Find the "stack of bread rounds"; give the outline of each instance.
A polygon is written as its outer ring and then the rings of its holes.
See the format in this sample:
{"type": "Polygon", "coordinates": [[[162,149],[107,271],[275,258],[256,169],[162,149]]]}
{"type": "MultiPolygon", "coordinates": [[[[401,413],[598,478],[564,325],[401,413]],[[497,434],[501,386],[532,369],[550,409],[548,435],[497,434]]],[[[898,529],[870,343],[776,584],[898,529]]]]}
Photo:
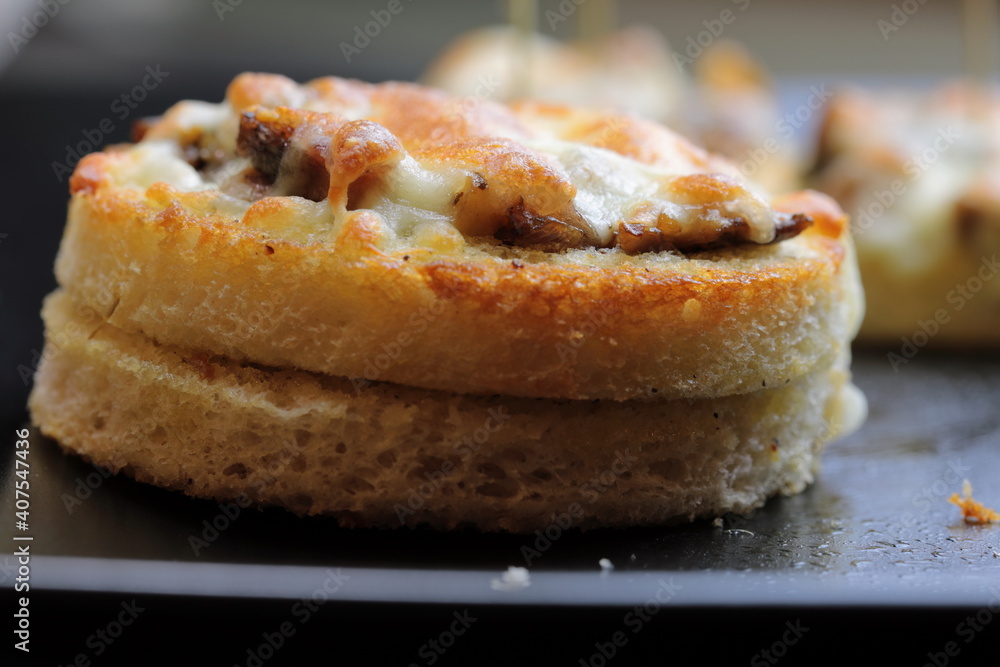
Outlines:
{"type": "Polygon", "coordinates": [[[243,74],[232,83],[222,104],[183,102],[139,128],[136,142],[85,157],[74,173],[68,223],[55,268],[60,286],[43,307],[48,341],[29,405],[36,423],[67,450],[146,482],[198,496],[282,506],[301,514],[330,514],[349,526],[419,526],[531,532],[557,522],[584,528],[657,524],[752,510],[774,494],[799,492],[813,479],[822,445],[861,422],[865,402],[849,380],[850,345],[864,308],[844,213],[826,196],[802,191],[773,202],[728,162],[702,151],[660,125],[629,116],[530,102],[508,106],[459,98],[412,84],[321,79],[302,85],[275,75],[243,74]]]}

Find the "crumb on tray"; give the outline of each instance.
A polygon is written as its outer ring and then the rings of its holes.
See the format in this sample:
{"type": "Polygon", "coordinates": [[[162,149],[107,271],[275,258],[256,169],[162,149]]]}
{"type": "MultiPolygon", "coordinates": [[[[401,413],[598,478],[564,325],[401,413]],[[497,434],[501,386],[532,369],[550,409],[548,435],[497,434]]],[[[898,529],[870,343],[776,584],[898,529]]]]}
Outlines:
{"type": "Polygon", "coordinates": [[[1000,523],[1000,513],[993,510],[976,501],[972,497],[972,486],[968,479],[963,481],[962,497],[955,493],[947,500],[957,506],[962,510],[964,522],[972,524],[1000,523]]]}
{"type": "Polygon", "coordinates": [[[511,591],[518,590],[526,587],[530,585],[530,578],[529,571],[523,567],[509,566],[506,572],[502,573],[500,580],[496,578],[491,579],[491,586],[492,590],[511,591]]]}

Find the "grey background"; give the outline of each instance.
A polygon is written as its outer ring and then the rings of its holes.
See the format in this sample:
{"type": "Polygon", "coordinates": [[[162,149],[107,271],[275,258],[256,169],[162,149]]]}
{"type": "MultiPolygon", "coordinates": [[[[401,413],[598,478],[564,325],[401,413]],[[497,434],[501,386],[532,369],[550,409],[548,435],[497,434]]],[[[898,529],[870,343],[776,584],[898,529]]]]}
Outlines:
{"type": "MultiPolygon", "coordinates": [[[[347,64],[338,45],[353,38],[355,27],[371,20],[370,11],[385,9],[388,0],[325,2],[318,0],[218,0],[239,4],[224,13],[210,0],[71,0],[16,56],[7,38],[0,47],[1,85],[11,88],[38,88],[64,91],[110,89],[127,85],[146,64],[158,63],[187,81],[219,86],[238,72],[250,69],[281,72],[299,79],[331,74],[374,80],[416,78],[445,43],[465,30],[505,20],[505,3],[497,1],[401,0],[403,9],[362,54],[347,64]]],[[[677,50],[728,7],[738,18],[726,27],[724,36],[744,42],[779,77],[835,74],[850,77],[880,75],[952,76],[962,72],[961,2],[909,0],[908,9],[917,8],[901,27],[884,38],[877,21],[891,19],[893,2],[852,0],[833,3],[820,0],[674,0],[670,1],[624,0],[618,3],[619,24],[643,24],[661,30],[677,50]]],[[[4,0],[0,13],[4,35],[38,9],[39,0],[4,0]]],[[[542,15],[539,30],[564,38],[573,35],[579,11],[552,31],[542,15]]],[[[559,11],[559,0],[541,0],[540,11],[559,11]]]]}

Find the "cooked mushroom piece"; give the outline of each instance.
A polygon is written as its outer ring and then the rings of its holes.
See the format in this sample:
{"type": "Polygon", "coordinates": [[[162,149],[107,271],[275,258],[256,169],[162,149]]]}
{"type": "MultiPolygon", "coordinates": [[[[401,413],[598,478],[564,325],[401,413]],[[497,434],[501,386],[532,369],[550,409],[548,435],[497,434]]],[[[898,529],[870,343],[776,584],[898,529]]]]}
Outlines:
{"type": "Polygon", "coordinates": [[[327,196],[331,179],[325,163],[333,131],[342,124],[342,119],[324,114],[279,108],[275,110],[256,110],[244,112],[241,117],[237,146],[237,154],[249,158],[253,167],[275,183],[272,194],[298,196],[319,202],[327,196]]]}
{"type": "MultiPolygon", "coordinates": [[[[750,226],[742,217],[707,219],[703,224],[685,227],[662,212],[656,220],[655,226],[648,221],[619,222],[616,237],[617,245],[626,253],[631,255],[672,249],[687,253],[755,243],[749,238],[750,226]]],[[[812,218],[803,214],[777,214],[774,238],[767,244],[772,244],[794,237],[812,224],[812,218]]]]}
{"type": "Polygon", "coordinates": [[[508,209],[506,222],[494,233],[494,237],[511,245],[537,248],[552,251],[559,251],[572,248],[593,247],[599,244],[599,240],[586,221],[575,212],[567,215],[562,219],[551,216],[540,216],[526,209],[522,198],[518,203],[508,209]]]}
{"type": "Polygon", "coordinates": [[[629,223],[619,222],[617,240],[620,247],[626,254],[635,255],[647,252],[658,252],[673,246],[664,242],[663,233],[659,229],[637,222],[629,223]]]}
{"type": "Polygon", "coordinates": [[[805,214],[797,213],[795,214],[778,214],[776,222],[775,232],[775,236],[771,243],[776,243],[796,236],[813,224],[813,219],[805,214]]]}
{"type": "Polygon", "coordinates": [[[250,159],[252,165],[263,174],[272,178],[276,178],[284,155],[295,129],[294,125],[280,122],[279,116],[273,111],[260,110],[244,112],[240,118],[239,133],[237,139],[237,154],[250,159]]]}

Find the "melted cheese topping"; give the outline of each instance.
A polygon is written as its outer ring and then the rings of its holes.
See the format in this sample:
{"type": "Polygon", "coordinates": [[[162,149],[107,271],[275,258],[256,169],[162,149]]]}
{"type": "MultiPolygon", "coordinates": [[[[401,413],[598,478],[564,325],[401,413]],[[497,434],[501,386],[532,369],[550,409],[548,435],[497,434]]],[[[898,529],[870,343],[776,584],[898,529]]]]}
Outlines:
{"type": "MultiPolygon", "coordinates": [[[[367,209],[381,216],[385,228],[401,239],[447,226],[485,235],[510,222],[512,211],[524,209],[522,224],[562,227],[604,246],[612,246],[621,223],[642,223],[660,233],[670,229],[742,227],[745,241],[768,244],[775,239],[777,219],[765,198],[730,165],[698,150],[664,128],[628,117],[556,108],[539,115],[491,104],[465,105],[436,92],[403,84],[370,85],[327,78],[301,87],[276,77],[244,75],[231,86],[226,103],[183,102],[168,111],[117,167],[116,185],[143,190],[160,181],[184,191],[217,191],[219,199],[251,201],[262,196],[292,196],[304,175],[283,161],[274,186],[249,183],[246,176],[254,156],[239,155],[240,116],[265,101],[278,107],[289,103],[331,115],[321,134],[314,130],[295,151],[296,133],[260,149],[264,159],[294,154],[302,162],[314,151],[312,170],[326,168],[331,175],[330,192],[348,193],[329,202],[331,226],[349,210],[367,209]],[[592,131],[580,141],[568,140],[580,125],[600,128],[604,122],[613,132],[610,139],[592,131]],[[360,113],[392,134],[375,136],[371,130],[356,127],[360,113]],[[679,177],[706,174],[697,188],[679,177]],[[192,149],[203,164],[190,166],[192,149]],[[470,220],[460,221],[462,207],[468,207],[470,220]]],[[[252,138],[259,143],[275,140],[267,132],[252,138]]],[[[226,209],[240,208],[227,200],[226,209]]]]}
{"type": "Polygon", "coordinates": [[[751,225],[751,239],[757,243],[770,243],[775,236],[775,216],[765,200],[748,188],[745,197],[734,200],[719,200],[716,208],[707,209],[673,200],[664,191],[664,182],[672,177],[684,175],[670,170],[648,165],[606,149],[577,143],[546,138],[525,143],[553,158],[564,170],[577,189],[574,205],[595,230],[604,244],[610,243],[620,221],[629,221],[640,204],[688,227],[704,216],[740,217],[751,225]]]}
{"type": "Polygon", "coordinates": [[[158,141],[143,141],[130,150],[129,160],[115,172],[117,177],[115,185],[144,190],[159,182],[165,182],[182,191],[196,191],[214,187],[214,184],[206,183],[202,175],[181,157],[179,147],[173,142],[162,140],[158,141]]]}
{"type": "Polygon", "coordinates": [[[409,235],[415,227],[423,223],[443,223],[451,225],[454,219],[452,201],[464,182],[464,175],[458,172],[438,171],[426,169],[410,156],[406,157],[385,174],[379,187],[365,200],[359,203],[359,208],[366,208],[377,212],[399,235],[409,235]]]}

